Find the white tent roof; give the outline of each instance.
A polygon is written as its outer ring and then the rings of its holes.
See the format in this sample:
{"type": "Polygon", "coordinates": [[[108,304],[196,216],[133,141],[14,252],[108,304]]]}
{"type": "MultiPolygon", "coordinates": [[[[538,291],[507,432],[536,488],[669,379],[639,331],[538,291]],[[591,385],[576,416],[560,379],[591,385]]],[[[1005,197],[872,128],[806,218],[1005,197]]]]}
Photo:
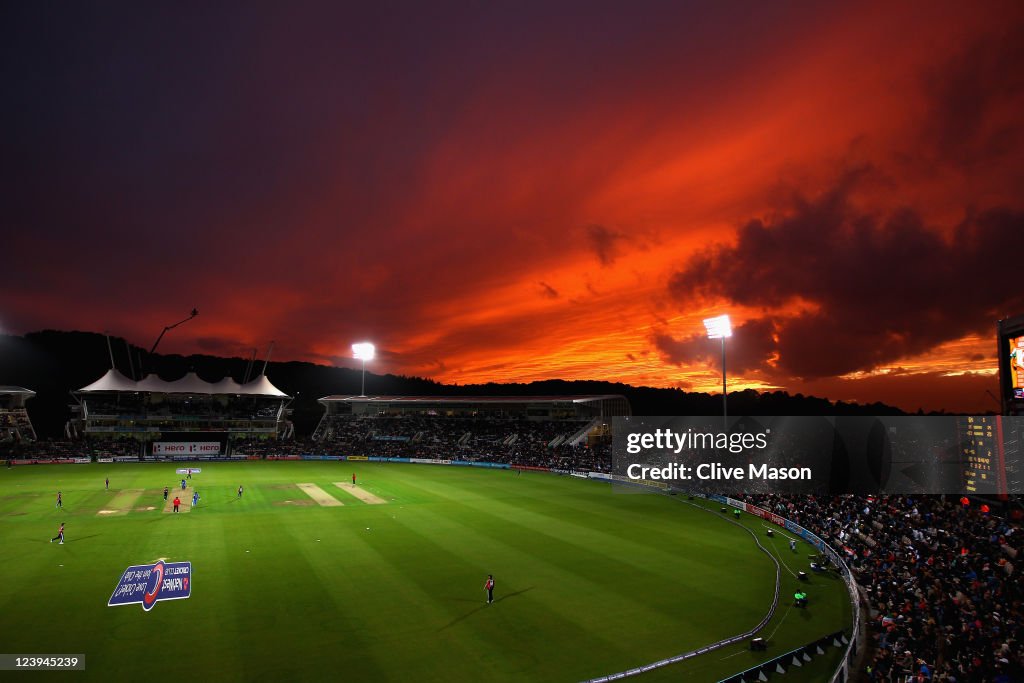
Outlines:
{"type": "Polygon", "coordinates": [[[261,375],[254,380],[243,385],[239,384],[232,377],[226,377],[215,383],[207,382],[191,371],[179,380],[167,381],[154,374],[148,375],[137,383],[112,368],[101,378],[79,390],[81,392],[117,392],[121,391],[202,395],[217,395],[232,394],[289,398],[286,394],[273,385],[265,375],[261,375]]]}
{"type": "Polygon", "coordinates": [[[0,387],[0,395],[19,395],[34,396],[36,392],[25,388],[16,386],[5,385],[0,387]]]}
{"type": "Polygon", "coordinates": [[[257,395],[281,397],[286,397],[287,395],[272,384],[266,376],[262,374],[255,379],[241,386],[242,393],[257,395]]]}
{"type": "Polygon", "coordinates": [[[174,386],[177,382],[169,382],[162,379],[154,373],[146,376],[140,381],[136,383],[134,391],[157,393],[176,393],[174,386]]]}
{"type": "Polygon", "coordinates": [[[79,390],[85,392],[120,391],[138,391],[137,383],[125,376],[115,369],[111,368],[102,377],[79,390]]]}
{"type": "Polygon", "coordinates": [[[231,377],[226,377],[210,386],[212,392],[219,394],[237,394],[244,393],[242,389],[242,385],[237,382],[231,377]]]}
{"type": "Polygon", "coordinates": [[[203,380],[194,372],[189,372],[182,378],[176,381],[172,382],[174,393],[199,394],[207,394],[216,393],[213,389],[214,384],[203,380]]]}

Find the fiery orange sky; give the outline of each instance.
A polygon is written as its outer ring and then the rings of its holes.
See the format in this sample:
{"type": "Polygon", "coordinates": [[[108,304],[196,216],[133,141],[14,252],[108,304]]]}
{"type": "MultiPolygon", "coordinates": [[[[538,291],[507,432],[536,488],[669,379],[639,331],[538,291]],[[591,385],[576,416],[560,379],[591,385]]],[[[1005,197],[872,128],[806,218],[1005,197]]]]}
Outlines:
{"type": "Polygon", "coordinates": [[[380,7],[304,5],[235,12],[226,4],[191,13],[135,5],[48,9],[31,4],[3,9],[2,73],[15,94],[0,167],[10,200],[3,211],[4,284],[0,294],[0,329],[13,334],[44,328],[106,330],[144,346],[195,305],[202,315],[166,337],[161,351],[243,355],[276,339],[275,358],[346,365],[352,341],[373,340],[381,356],[369,369],[458,382],[600,379],[708,391],[720,391],[719,348],[703,337],[702,317],[730,312],[737,332],[729,343],[731,387],[780,388],[845,400],[890,402],[906,408],[994,409],[995,319],[1024,312],[1018,247],[1024,228],[1024,7],[1018,3],[747,4],[614,3],[402,3],[380,7]]]}

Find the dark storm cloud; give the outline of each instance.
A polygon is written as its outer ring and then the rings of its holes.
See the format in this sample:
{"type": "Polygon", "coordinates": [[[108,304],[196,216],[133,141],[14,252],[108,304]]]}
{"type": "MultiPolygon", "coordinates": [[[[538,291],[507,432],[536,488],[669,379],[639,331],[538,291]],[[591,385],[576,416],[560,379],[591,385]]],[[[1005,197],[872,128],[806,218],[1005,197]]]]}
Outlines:
{"type": "Polygon", "coordinates": [[[1018,150],[1021,139],[1018,115],[1024,88],[1024,27],[1011,25],[992,35],[976,41],[925,73],[924,84],[929,116],[921,123],[926,144],[940,157],[960,166],[969,167],[1018,150]]]}
{"type": "Polygon", "coordinates": [[[611,265],[615,260],[618,254],[619,244],[625,236],[602,225],[593,224],[586,227],[587,242],[590,248],[597,256],[603,266],[611,265]]]}
{"type": "MultiPolygon", "coordinates": [[[[775,338],[762,333],[752,336],[762,359],[778,353],[777,370],[788,376],[814,378],[863,370],[931,349],[941,343],[972,333],[990,334],[994,320],[1024,308],[1024,291],[1019,286],[1019,265],[1012,245],[1024,231],[1024,213],[996,208],[968,216],[946,239],[937,228],[926,226],[916,212],[905,208],[884,215],[855,208],[847,199],[866,169],[849,173],[830,190],[814,201],[799,199],[791,211],[775,220],[752,219],[739,230],[735,245],[719,245],[698,254],[670,278],[669,290],[676,299],[721,297],[741,306],[779,311],[763,319],[776,321],[775,338]]],[[[672,357],[685,358],[693,340],[674,346],[661,340],[658,346],[672,357]]]]}

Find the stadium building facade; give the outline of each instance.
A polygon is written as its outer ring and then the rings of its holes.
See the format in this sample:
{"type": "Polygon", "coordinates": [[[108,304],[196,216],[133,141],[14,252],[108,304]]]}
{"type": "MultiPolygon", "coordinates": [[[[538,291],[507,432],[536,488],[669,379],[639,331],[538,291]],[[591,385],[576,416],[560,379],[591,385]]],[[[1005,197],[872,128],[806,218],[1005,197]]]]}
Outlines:
{"type": "Polygon", "coordinates": [[[207,382],[191,372],[176,381],[166,381],[154,375],[135,381],[111,368],[102,378],[72,393],[76,403],[71,406],[73,415],[65,430],[69,438],[86,438],[93,444],[107,444],[112,455],[152,455],[175,449],[168,444],[219,444],[202,447],[217,455],[229,455],[232,442],[238,440],[292,438],[295,429],[289,419],[291,397],[279,390],[264,374],[242,385],[228,376],[216,382],[207,382]]]}
{"type": "Polygon", "coordinates": [[[25,388],[14,386],[0,386],[0,443],[21,443],[34,442],[36,438],[36,432],[28,415],[25,405],[26,401],[35,396],[35,392],[25,388]]]}
{"type": "Polygon", "coordinates": [[[318,400],[326,409],[325,416],[338,415],[363,417],[412,415],[448,417],[501,417],[513,419],[556,420],[609,419],[614,416],[630,416],[631,409],[627,399],[620,395],[534,396],[357,396],[331,395],[318,400]]]}

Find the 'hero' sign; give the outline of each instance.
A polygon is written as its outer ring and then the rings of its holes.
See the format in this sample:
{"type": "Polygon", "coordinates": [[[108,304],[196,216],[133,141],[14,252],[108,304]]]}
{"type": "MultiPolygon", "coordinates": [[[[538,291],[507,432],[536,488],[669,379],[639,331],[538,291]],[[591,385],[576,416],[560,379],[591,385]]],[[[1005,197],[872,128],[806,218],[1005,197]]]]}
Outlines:
{"type": "Polygon", "coordinates": [[[219,455],[221,452],[221,446],[220,442],[153,442],[153,455],[219,455]]]}

